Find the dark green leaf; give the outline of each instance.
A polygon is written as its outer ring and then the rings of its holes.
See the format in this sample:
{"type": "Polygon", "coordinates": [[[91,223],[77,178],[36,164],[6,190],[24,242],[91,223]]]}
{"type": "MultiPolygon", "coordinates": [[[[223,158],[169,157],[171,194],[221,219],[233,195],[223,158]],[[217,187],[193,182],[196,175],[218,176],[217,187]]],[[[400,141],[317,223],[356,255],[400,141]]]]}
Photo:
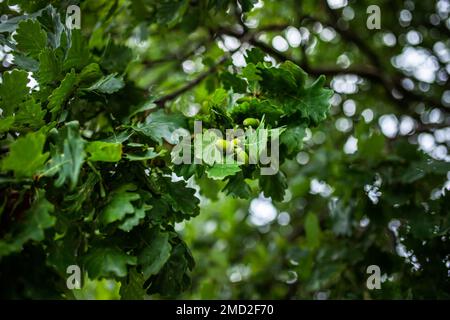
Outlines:
{"type": "Polygon", "coordinates": [[[136,265],[137,261],[137,258],[126,254],[118,248],[114,247],[95,247],[88,251],[84,259],[85,266],[89,277],[95,279],[105,277],[107,278],[112,276],[121,277],[126,277],[129,264],[130,265],[136,265]]]}

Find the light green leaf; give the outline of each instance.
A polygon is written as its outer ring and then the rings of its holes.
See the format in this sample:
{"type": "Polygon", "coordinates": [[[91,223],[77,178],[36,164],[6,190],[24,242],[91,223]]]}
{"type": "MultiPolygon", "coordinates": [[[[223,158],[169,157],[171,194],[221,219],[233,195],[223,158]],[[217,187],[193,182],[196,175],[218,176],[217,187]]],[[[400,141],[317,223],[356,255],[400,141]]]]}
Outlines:
{"type": "Polygon", "coordinates": [[[95,80],[100,78],[102,75],[102,71],[100,70],[100,66],[96,63],[92,63],[83,68],[79,75],[80,83],[82,82],[86,82],[90,83],[95,80]]]}
{"type": "Polygon", "coordinates": [[[221,88],[217,89],[216,89],[210,99],[211,103],[213,106],[226,107],[227,103],[228,95],[227,91],[221,88]]]}
{"type": "Polygon", "coordinates": [[[136,191],[136,186],[131,184],[127,184],[122,186],[115,190],[111,193],[109,202],[104,209],[101,215],[101,219],[104,224],[108,224],[116,221],[121,220],[128,214],[134,213],[135,209],[132,203],[134,201],[140,199],[140,195],[132,191],[136,191]]]}
{"type": "Polygon", "coordinates": [[[42,168],[49,155],[48,152],[42,154],[46,137],[42,132],[36,132],[32,133],[28,133],[26,136],[20,137],[10,145],[10,153],[2,160],[1,164],[2,170],[13,170],[16,177],[32,177],[38,170],[42,168]]]}
{"type": "Polygon", "coordinates": [[[161,153],[158,153],[154,151],[154,148],[148,148],[146,151],[142,152],[127,153],[125,154],[125,158],[131,161],[141,161],[146,160],[153,159],[161,155],[161,153]]]}
{"type": "Polygon", "coordinates": [[[116,77],[118,73],[114,73],[102,78],[85,90],[88,91],[95,91],[97,92],[111,94],[120,90],[125,85],[123,79],[120,77],[116,77]]]}
{"type": "Polygon", "coordinates": [[[0,133],[6,132],[10,130],[13,127],[14,121],[15,120],[13,116],[11,116],[4,118],[0,119],[0,133]]]}
{"type": "Polygon", "coordinates": [[[121,159],[122,153],[122,143],[115,143],[100,141],[92,141],[94,142],[89,142],[86,148],[86,152],[90,154],[88,159],[91,161],[116,162],[117,162],[121,159]]]}
{"type": "MultiPolygon", "coordinates": [[[[248,63],[246,67],[242,69],[242,75],[249,83],[253,84],[252,87],[253,88],[254,87],[254,83],[262,80],[262,78],[260,74],[260,72],[257,67],[256,64],[252,63],[248,63]]],[[[256,59],[259,57],[252,57],[256,59]]],[[[264,53],[263,56],[264,58],[264,53]]],[[[249,59],[248,57],[247,60],[249,59]]]]}
{"type": "Polygon", "coordinates": [[[209,178],[216,180],[223,180],[225,177],[234,175],[242,170],[240,168],[238,163],[233,163],[235,164],[215,164],[207,169],[206,172],[209,178]]]}
{"type": "Polygon", "coordinates": [[[151,205],[147,205],[140,208],[135,209],[134,213],[125,217],[123,223],[122,223],[117,227],[120,229],[127,232],[131,231],[135,226],[137,226],[142,219],[145,218],[146,213],[145,215],[146,210],[150,210],[152,207],[151,205]]]}

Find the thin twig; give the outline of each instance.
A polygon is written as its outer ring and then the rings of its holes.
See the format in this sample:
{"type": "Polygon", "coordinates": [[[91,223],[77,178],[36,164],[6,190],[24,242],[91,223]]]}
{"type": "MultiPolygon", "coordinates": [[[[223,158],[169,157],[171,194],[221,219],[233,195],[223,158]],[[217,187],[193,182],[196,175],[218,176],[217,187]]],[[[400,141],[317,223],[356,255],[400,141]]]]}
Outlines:
{"type": "Polygon", "coordinates": [[[182,94],[188,91],[196,86],[200,83],[207,77],[215,72],[219,66],[225,62],[229,56],[228,54],[223,56],[212,66],[206,71],[202,73],[197,77],[178,89],[154,101],[160,107],[164,107],[165,103],[169,101],[173,100],[182,94]]]}

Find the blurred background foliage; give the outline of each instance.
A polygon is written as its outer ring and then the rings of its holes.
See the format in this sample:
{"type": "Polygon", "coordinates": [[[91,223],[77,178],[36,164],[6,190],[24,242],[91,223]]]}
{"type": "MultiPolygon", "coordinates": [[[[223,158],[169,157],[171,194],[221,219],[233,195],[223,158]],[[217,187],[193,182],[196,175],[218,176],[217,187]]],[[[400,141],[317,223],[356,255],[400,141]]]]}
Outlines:
{"type": "MultiPolygon", "coordinates": [[[[112,49],[102,60],[102,66],[112,72],[126,68],[125,75],[153,97],[164,97],[176,90],[177,95],[161,103],[190,117],[203,113],[203,102],[213,90],[222,86],[217,70],[237,70],[245,65],[244,54],[249,48],[258,47],[266,54],[266,59],[275,63],[292,60],[312,76],[326,75],[328,84],[334,91],[329,118],[317,127],[305,132],[302,152],[282,166],[289,187],[280,202],[263,197],[254,181],[249,181],[251,200],[236,199],[221,191],[225,183],[203,177],[188,183],[197,190],[201,208],[200,215],[175,227],[191,249],[196,262],[192,275],[192,286],[177,298],[217,299],[349,299],[450,298],[450,269],[449,208],[450,170],[448,148],[450,141],[450,16],[450,0],[419,1],[311,0],[300,1],[242,0],[174,0],[166,1],[138,0],[34,1],[1,1],[1,15],[14,16],[20,11],[31,13],[51,3],[63,12],[69,4],[79,4],[82,12],[82,31],[94,51],[108,42],[112,49]],[[366,267],[378,264],[382,274],[382,290],[368,290],[366,267]],[[368,5],[380,6],[381,30],[369,30],[366,25],[368,5]],[[228,52],[232,58],[218,66],[217,61],[228,52]]],[[[118,298],[118,283],[111,280],[95,281],[86,280],[83,290],[74,293],[76,298],[118,298]]],[[[6,69],[14,62],[4,46],[0,54],[6,69]]]]}

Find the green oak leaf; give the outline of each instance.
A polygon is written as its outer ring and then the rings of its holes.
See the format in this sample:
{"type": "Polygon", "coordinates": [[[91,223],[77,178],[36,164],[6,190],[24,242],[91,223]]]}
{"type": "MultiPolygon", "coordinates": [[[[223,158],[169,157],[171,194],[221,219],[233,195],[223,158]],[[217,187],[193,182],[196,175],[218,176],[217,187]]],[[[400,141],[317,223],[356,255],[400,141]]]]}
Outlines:
{"type": "Polygon", "coordinates": [[[330,101],[333,91],[323,87],[325,81],[325,77],[321,76],[311,85],[307,85],[307,75],[300,67],[289,61],[285,61],[279,68],[271,67],[267,67],[261,63],[257,65],[259,71],[260,71],[262,79],[260,82],[264,95],[268,97],[272,104],[281,107],[287,116],[296,115],[309,120],[312,124],[316,124],[325,119],[330,106],[330,101]]]}
{"type": "Polygon", "coordinates": [[[236,75],[229,72],[223,72],[220,76],[220,78],[223,84],[225,89],[228,90],[232,88],[234,92],[239,93],[245,93],[247,90],[247,84],[245,80],[241,78],[236,75]]]}
{"type": "Polygon", "coordinates": [[[23,69],[24,71],[37,72],[38,72],[39,68],[39,61],[28,56],[21,54],[17,52],[17,53],[14,54],[14,63],[19,69],[23,69]]]}
{"type": "Polygon", "coordinates": [[[153,159],[161,155],[161,152],[158,153],[154,151],[154,148],[149,148],[145,151],[140,152],[126,153],[124,157],[130,161],[140,161],[153,159]]]}
{"type": "Polygon", "coordinates": [[[145,236],[146,246],[139,254],[138,257],[138,263],[142,268],[143,274],[145,279],[149,278],[152,275],[156,275],[161,269],[168,260],[172,249],[172,247],[169,241],[169,233],[161,231],[155,228],[151,230],[149,234],[145,236]]]}
{"type": "Polygon", "coordinates": [[[3,110],[3,117],[8,116],[13,114],[16,110],[19,104],[28,99],[28,95],[30,90],[27,86],[28,82],[28,74],[26,71],[14,69],[12,72],[6,72],[2,74],[3,78],[3,81],[0,85],[0,106],[3,110]]]}
{"type": "Polygon", "coordinates": [[[280,171],[275,175],[261,175],[259,181],[259,185],[263,192],[265,197],[270,197],[276,201],[281,201],[284,199],[285,191],[287,187],[287,180],[285,174],[280,171]]]}
{"type": "Polygon", "coordinates": [[[127,270],[129,265],[134,266],[137,262],[137,258],[129,255],[125,253],[118,248],[114,247],[94,247],[89,250],[84,258],[84,262],[88,275],[92,279],[103,278],[103,277],[107,278],[112,276],[123,277],[127,275],[127,270]]]}
{"type": "Polygon", "coordinates": [[[215,163],[212,167],[207,168],[206,172],[208,177],[215,180],[222,180],[226,177],[234,175],[242,170],[240,168],[238,163],[230,164],[219,164],[215,163]]]}
{"type": "Polygon", "coordinates": [[[69,70],[73,68],[80,71],[84,67],[90,63],[90,54],[89,49],[84,40],[81,33],[80,29],[71,29],[70,46],[68,52],[63,65],[64,70],[69,70]]]}
{"type": "Polygon", "coordinates": [[[49,135],[54,137],[55,142],[51,147],[51,158],[47,164],[46,171],[46,175],[53,175],[57,173],[58,177],[55,182],[55,186],[58,187],[62,186],[67,180],[70,180],[70,191],[77,185],[80,170],[85,157],[84,147],[85,141],[81,138],[79,124],[76,120],[68,123],[58,131],[54,128],[49,135]]]}
{"type": "Polygon", "coordinates": [[[320,76],[313,84],[305,89],[301,98],[300,99],[300,111],[303,117],[311,119],[313,124],[317,124],[322,121],[326,119],[327,113],[330,107],[330,103],[329,101],[334,91],[328,89],[324,89],[323,85],[325,82],[325,76],[320,76]]]}
{"type": "MultiPolygon", "coordinates": [[[[4,2],[6,2],[11,6],[16,5],[20,6],[20,9],[24,10],[27,12],[32,13],[29,15],[35,17],[33,16],[37,16],[41,14],[42,10],[39,10],[48,4],[48,1],[40,0],[8,0],[4,2]]],[[[26,19],[30,16],[25,15],[24,16],[16,17],[19,18],[26,19]]]]}
{"type": "Polygon", "coordinates": [[[41,27],[40,23],[36,20],[29,19],[20,22],[17,31],[17,33],[14,37],[17,42],[16,46],[18,50],[32,57],[37,58],[42,50],[46,47],[47,41],[47,36],[45,32],[41,27]]]}
{"type": "Polygon", "coordinates": [[[62,61],[58,55],[56,51],[49,48],[45,48],[39,55],[39,65],[38,80],[41,85],[51,83],[56,81],[60,79],[62,71],[62,61]]]}
{"type": "Polygon", "coordinates": [[[146,293],[143,287],[145,280],[142,274],[137,271],[136,268],[131,268],[128,273],[127,280],[125,281],[123,280],[121,281],[120,294],[122,300],[142,300],[146,293]]]}
{"type": "Polygon", "coordinates": [[[108,45],[101,62],[102,67],[110,72],[118,72],[120,73],[124,71],[129,63],[133,60],[133,54],[134,56],[133,50],[125,45],[117,44],[111,41],[108,45]]]}
{"type": "Polygon", "coordinates": [[[40,104],[33,99],[30,99],[20,104],[14,118],[15,119],[14,124],[14,129],[20,130],[26,127],[28,128],[38,129],[44,126],[44,118],[46,114],[46,110],[42,109],[40,104]]]}
{"type": "Polygon", "coordinates": [[[150,210],[152,207],[151,205],[147,205],[140,208],[135,209],[133,214],[127,215],[123,220],[123,222],[117,227],[120,229],[127,232],[131,231],[135,226],[139,225],[140,221],[145,218],[146,212],[146,210],[150,210]]]}
{"type": "Polygon", "coordinates": [[[307,77],[303,70],[292,62],[286,61],[278,67],[268,67],[261,63],[257,64],[257,68],[260,74],[262,79],[260,82],[262,89],[269,95],[273,97],[284,98],[289,99],[293,98],[295,99],[305,85],[307,77]]]}
{"type": "Polygon", "coordinates": [[[22,250],[23,245],[29,241],[40,241],[44,240],[44,231],[54,225],[56,220],[51,214],[54,210],[54,206],[45,198],[45,191],[39,190],[37,194],[35,202],[32,204],[31,208],[27,210],[23,219],[15,224],[12,234],[8,235],[1,240],[0,241],[0,258],[15,252],[22,250]]]}
{"type": "Polygon", "coordinates": [[[245,60],[246,58],[247,65],[251,64],[255,65],[260,62],[263,62],[266,55],[261,49],[257,48],[253,48],[251,49],[246,51],[246,55],[245,60]]]}
{"type": "Polygon", "coordinates": [[[71,72],[66,74],[66,75],[60,84],[59,87],[54,90],[48,98],[49,102],[47,107],[53,114],[59,111],[72,94],[75,89],[78,82],[78,76],[72,68],[71,72]]]}
{"type": "Polygon", "coordinates": [[[194,215],[198,214],[199,210],[198,206],[199,200],[195,196],[195,189],[190,188],[186,187],[186,183],[183,181],[178,181],[176,182],[172,182],[168,187],[168,192],[162,195],[162,198],[166,200],[175,210],[180,211],[188,215],[194,215]]]}
{"type": "Polygon", "coordinates": [[[173,247],[171,256],[164,266],[152,282],[146,293],[151,294],[157,292],[164,296],[173,296],[188,288],[190,284],[190,279],[187,273],[190,270],[195,266],[191,255],[184,243],[180,243],[173,247]]]}
{"type": "Polygon", "coordinates": [[[15,121],[15,117],[13,116],[8,116],[8,117],[0,119],[0,133],[6,132],[10,130],[13,126],[15,121]]]}
{"type": "Polygon", "coordinates": [[[121,159],[122,155],[122,143],[116,143],[100,141],[93,141],[88,143],[85,150],[89,155],[88,160],[91,161],[115,162],[117,162],[121,159]]]}
{"type": "Polygon", "coordinates": [[[257,83],[262,80],[262,78],[260,74],[261,73],[260,71],[254,63],[248,63],[246,67],[242,69],[242,77],[244,77],[249,83],[252,90],[252,91],[258,87],[257,83]]]}
{"type": "Polygon", "coordinates": [[[103,210],[100,217],[102,222],[105,224],[108,224],[116,221],[121,220],[127,215],[135,212],[135,208],[131,202],[140,199],[140,194],[133,192],[137,189],[135,185],[130,184],[126,184],[116,189],[111,193],[109,201],[103,210]]]}
{"type": "Polygon", "coordinates": [[[170,28],[174,27],[177,24],[181,21],[186,11],[189,6],[189,0],[181,0],[179,1],[175,1],[157,2],[158,4],[156,12],[156,16],[158,23],[165,24],[170,28]]]}
{"type": "MultiPolygon", "coordinates": [[[[60,21],[65,19],[65,15],[60,14],[58,9],[53,6],[49,6],[44,0],[34,0],[26,2],[41,2],[40,8],[43,8],[41,12],[35,12],[38,14],[37,18],[45,30],[47,34],[48,41],[46,42],[53,48],[66,47],[66,42],[67,40],[65,32],[65,21],[60,21]]],[[[22,4],[20,6],[22,9],[22,4]]]]}
{"type": "Polygon", "coordinates": [[[102,71],[100,70],[100,66],[96,63],[91,63],[83,68],[80,73],[79,75],[80,83],[91,83],[102,77],[102,71]]]}
{"type": "MultiPolygon", "coordinates": [[[[66,277],[67,275],[66,271],[69,265],[79,264],[79,258],[78,253],[80,241],[81,236],[77,229],[76,225],[67,223],[67,229],[65,232],[64,237],[51,241],[48,245],[48,251],[47,264],[51,266],[58,271],[61,276],[66,277]]],[[[59,220],[57,224],[61,224],[60,218],[59,220]]]]}
{"type": "Polygon", "coordinates": [[[303,138],[304,138],[306,134],[306,130],[305,126],[288,126],[283,132],[280,137],[280,140],[281,144],[285,145],[287,149],[289,155],[294,155],[300,151],[302,147],[303,138]]]}
{"type": "Polygon", "coordinates": [[[230,109],[230,115],[236,122],[241,123],[247,118],[251,118],[260,119],[264,117],[269,123],[274,124],[281,118],[283,114],[283,110],[278,107],[267,100],[261,100],[254,98],[249,99],[237,104],[230,109]]]}
{"type": "Polygon", "coordinates": [[[216,89],[210,98],[210,101],[213,106],[224,107],[226,107],[228,98],[228,94],[227,91],[221,88],[217,89],[216,89]]]}
{"type": "Polygon", "coordinates": [[[242,173],[240,173],[235,175],[228,178],[228,181],[223,190],[228,195],[239,198],[246,199],[250,198],[251,194],[251,190],[250,186],[246,183],[244,177],[242,173]]]}
{"type": "Polygon", "coordinates": [[[186,126],[185,119],[182,115],[178,114],[167,114],[162,110],[158,110],[158,111],[151,113],[149,117],[147,117],[146,122],[142,124],[140,123],[132,127],[135,131],[149,137],[156,142],[162,145],[163,139],[169,143],[174,144],[179,142],[177,137],[173,134],[175,130],[186,126]]]}
{"type": "Polygon", "coordinates": [[[44,126],[45,123],[44,118],[47,111],[42,109],[40,104],[36,102],[33,98],[20,103],[13,114],[0,119],[0,132],[5,132],[10,130],[14,130],[19,132],[31,129],[39,129],[44,126]]]}
{"type": "Polygon", "coordinates": [[[96,186],[99,181],[98,175],[92,172],[87,175],[85,180],[73,191],[65,194],[64,200],[67,205],[67,210],[71,216],[80,217],[80,215],[84,215],[83,206],[90,198],[94,192],[96,186]]]}
{"type": "Polygon", "coordinates": [[[153,177],[153,181],[155,189],[161,194],[161,198],[166,202],[176,211],[183,213],[185,218],[197,215],[199,212],[199,199],[195,195],[195,189],[187,187],[185,181],[171,181],[171,177],[156,176],[158,177],[153,177]]]}
{"type": "Polygon", "coordinates": [[[49,155],[49,152],[43,153],[44,144],[46,139],[44,134],[40,132],[29,132],[27,135],[20,137],[10,145],[10,152],[6,157],[2,159],[1,164],[2,170],[9,170],[13,171],[15,176],[19,178],[26,177],[32,177],[38,170],[42,168],[49,155]]]}
{"type": "Polygon", "coordinates": [[[125,84],[124,83],[123,79],[121,77],[117,77],[117,73],[115,73],[107,76],[103,77],[96,82],[88,88],[83,90],[88,91],[93,91],[103,93],[111,94],[118,91],[123,88],[125,84]]]}

